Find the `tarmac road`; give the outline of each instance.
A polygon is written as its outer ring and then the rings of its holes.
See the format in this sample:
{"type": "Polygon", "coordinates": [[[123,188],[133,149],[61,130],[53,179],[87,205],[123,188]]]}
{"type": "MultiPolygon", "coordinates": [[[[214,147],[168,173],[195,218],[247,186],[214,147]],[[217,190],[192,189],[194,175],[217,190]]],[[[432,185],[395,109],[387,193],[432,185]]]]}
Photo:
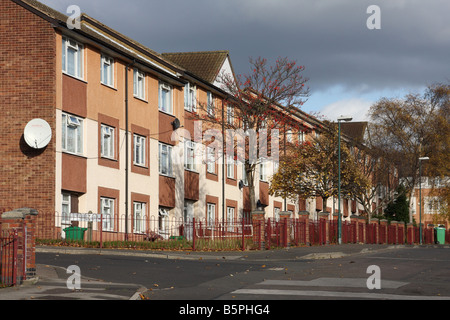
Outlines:
{"type": "Polygon", "coordinates": [[[304,299],[309,300],[417,300],[430,300],[450,299],[450,246],[417,246],[343,245],[284,249],[280,250],[245,252],[140,252],[132,251],[75,249],[43,247],[37,248],[38,282],[16,288],[0,289],[0,300],[113,300],[146,299],[154,301],[172,300],[185,301],[253,301],[276,300],[288,301],[304,299]],[[72,265],[79,266],[82,278],[81,290],[68,290],[66,268],[72,265]],[[373,264],[380,268],[381,289],[369,289],[366,282],[370,276],[366,269],[373,264]]]}

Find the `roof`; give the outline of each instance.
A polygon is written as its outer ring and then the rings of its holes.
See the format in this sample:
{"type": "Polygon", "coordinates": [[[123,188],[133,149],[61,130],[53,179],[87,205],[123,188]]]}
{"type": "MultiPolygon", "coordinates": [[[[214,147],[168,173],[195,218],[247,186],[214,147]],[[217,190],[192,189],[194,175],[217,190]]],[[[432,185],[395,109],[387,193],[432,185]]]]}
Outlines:
{"type": "Polygon", "coordinates": [[[364,137],[368,124],[368,122],[342,122],[341,125],[341,129],[343,133],[359,143],[363,143],[364,141],[364,137]]]}
{"type": "Polygon", "coordinates": [[[219,73],[226,60],[229,56],[229,51],[203,51],[199,52],[188,52],[166,53],[161,54],[163,57],[184,68],[195,75],[211,83],[212,83],[216,80],[219,73]]]}

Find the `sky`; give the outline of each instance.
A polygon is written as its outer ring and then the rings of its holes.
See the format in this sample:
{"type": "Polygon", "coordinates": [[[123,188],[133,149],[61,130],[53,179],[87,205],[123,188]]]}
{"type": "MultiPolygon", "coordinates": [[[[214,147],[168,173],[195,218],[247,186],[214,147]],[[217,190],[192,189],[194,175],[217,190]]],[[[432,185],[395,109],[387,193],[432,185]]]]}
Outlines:
{"type": "Polygon", "coordinates": [[[71,15],[66,9],[71,5],[78,5],[82,11],[110,27],[159,53],[218,50],[228,50],[236,74],[246,74],[250,72],[249,58],[263,57],[274,63],[278,57],[286,57],[305,67],[304,76],[309,79],[310,97],[301,109],[334,122],[340,115],[351,115],[355,121],[369,121],[367,113],[371,105],[382,98],[401,98],[410,93],[422,93],[425,88],[435,82],[450,82],[450,1],[446,0],[369,0],[167,0],[163,1],[145,0],[39,0],[45,4],[59,11],[71,15]],[[380,11],[367,10],[371,5],[376,5],[380,11]],[[368,20],[370,26],[375,25],[376,29],[368,28],[368,20]]]}

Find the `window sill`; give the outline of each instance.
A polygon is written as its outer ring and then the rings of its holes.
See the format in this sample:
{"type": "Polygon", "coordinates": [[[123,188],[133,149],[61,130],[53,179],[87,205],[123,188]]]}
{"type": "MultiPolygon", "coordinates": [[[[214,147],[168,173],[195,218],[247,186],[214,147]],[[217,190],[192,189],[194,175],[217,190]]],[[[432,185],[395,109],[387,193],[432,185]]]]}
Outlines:
{"type": "Polygon", "coordinates": [[[81,158],[87,159],[87,157],[81,154],[73,153],[68,151],[64,151],[63,149],[62,153],[65,154],[78,157],[81,158]]]}
{"type": "Polygon", "coordinates": [[[63,71],[62,74],[74,79],[84,83],[87,84],[88,82],[82,78],[77,77],[73,75],[71,75],[63,71]]]}
{"type": "Polygon", "coordinates": [[[133,97],[138,100],[140,101],[148,104],[149,103],[146,99],[145,101],[145,98],[137,97],[139,96],[134,95],[133,97]]]}
{"type": "Polygon", "coordinates": [[[159,175],[165,177],[173,179],[176,179],[176,177],[172,175],[170,175],[159,173],[159,175]]]}
{"type": "Polygon", "coordinates": [[[111,86],[102,82],[101,81],[101,85],[104,87],[111,89],[115,91],[118,91],[118,89],[113,86],[111,86]]]}

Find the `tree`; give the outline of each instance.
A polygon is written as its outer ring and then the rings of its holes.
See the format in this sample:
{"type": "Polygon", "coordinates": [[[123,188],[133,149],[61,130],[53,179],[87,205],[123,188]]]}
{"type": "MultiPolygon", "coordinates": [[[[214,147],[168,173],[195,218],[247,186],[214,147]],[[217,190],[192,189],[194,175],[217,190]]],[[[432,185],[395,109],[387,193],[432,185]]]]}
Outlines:
{"type": "Polygon", "coordinates": [[[351,192],[354,199],[363,206],[364,211],[369,220],[384,208],[390,203],[395,200],[395,189],[398,183],[398,180],[395,174],[395,167],[386,159],[379,156],[377,150],[371,150],[364,146],[354,147],[353,160],[358,168],[357,174],[352,180],[351,192]]]}
{"type": "Polygon", "coordinates": [[[223,101],[222,110],[217,110],[210,104],[201,104],[195,118],[209,124],[209,128],[215,128],[221,132],[226,141],[223,145],[223,151],[235,150],[239,145],[237,141],[246,141],[243,153],[234,158],[244,164],[248,184],[250,201],[252,211],[256,209],[255,186],[255,172],[261,155],[274,156],[267,150],[261,150],[256,154],[252,153],[254,145],[246,140],[249,133],[254,133],[258,139],[267,139],[259,145],[267,145],[272,143],[272,133],[275,129],[283,133],[287,126],[298,128],[300,124],[293,121],[293,116],[305,102],[309,94],[309,90],[305,85],[308,80],[301,75],[305,68],[286,58],[279,58],[273,66],[269,66],[266,59],[250,59],[252,72],[246,75],[234,77],[225,73],[219,76],[219,81],[222,85],[222,89],[230,95],[223,101]],[[261,130],[267,130],[267,134],[261,134],[261,130]],[[232,136],[227,135],[226,131],[233,132],[232,136]]]}
{"type": "MultiPolygon", "coordinates": [[[[277,173],[274,174],[271,180],[269,192],[273,195],[287,197],[294,199],[300,197],[304,199],[312,197],[318,197],[322,198],[323,204],[323,208],[326,208],[327,199],[333,196],[338,196],[338,134],[336,126],[330,124],[329,129],[323,131],[319,138],[307,142],[302,145],[291,147],[287,155],[281,158],[280,165],[277,173]]],[[[355,187],[364,188],[366,187],[367,182],[360,173],[356,163],[353,158],[350,151],[345,142],[341,142],[341,196],[351,198],[355,187]]]]}
{"type": "Polygon", "coordinates": [[[450,143],[449,137],[450,127],[449,113],[450,109],[449,99],[450,95],[450,85],[437,84],[428,87],[424,94],[409,94],[403,99],[392,99],[382,98],[372,106],[369,113],[371,120],[369,127],[369,146],[375,150],[386,159],[394,163],[399,169],[399,176],[403,179],[408,197],[410,198],[418,180],[419,174],[419,158],[426,156],[430,158],[430,162],[426,164],[424,174],[431,175],[449,176],[450,163],[449,149],[450,143]]]}
{"type": "Polygon", "coordinates": [[[407,223],[409,222],[409,203],[407,199],[406,193],[406,189],[403,185],[399,185],[396,190],[397,196],[395,200],[387,205],[387,207],[384,211],[386,218],[390,221],[394,220],[395,221],[401,221],[407,223]]]}

